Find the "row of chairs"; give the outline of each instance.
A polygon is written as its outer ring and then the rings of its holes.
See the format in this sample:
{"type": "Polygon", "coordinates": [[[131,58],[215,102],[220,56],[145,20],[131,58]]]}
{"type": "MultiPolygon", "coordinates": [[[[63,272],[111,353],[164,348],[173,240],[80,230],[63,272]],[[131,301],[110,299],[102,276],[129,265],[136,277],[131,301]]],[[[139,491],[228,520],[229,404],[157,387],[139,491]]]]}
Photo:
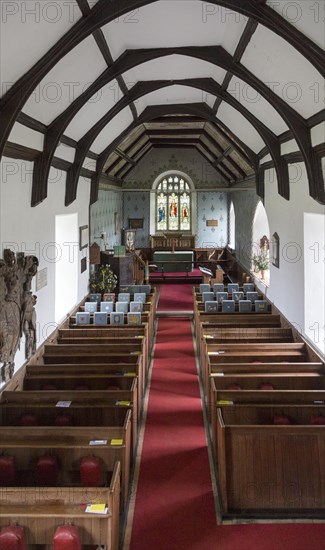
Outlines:
{"type": "Polygon", "coordinates": [[[232,292],[238,292],[242,288],[243,293],[251,292],[255,291],[255,287],[254,283],[243,283],[242,287],[239,286],[239,283],[228,283],[228,285],[224,285],[223,283],[214,283],[212,287],[208,284],[202,282],[199,287],[200,294],[207,292],[212,292],[215,294],[218,292],[228,292],[228,294],[232,294],[232,292]]]}
{"type": "Polygon", "coordinates": [[[142,317],[141,312],[133,311],[126,312],[122,311],[113,311],[109,313],[103,312],[96,312],[92,314],[88,312],[76,312],[76,325],[87,325],[91,324],[96,325],[124,325],[126,320],[127,325],[141,325],[142,321],[142,317]]]}
{"type": "Polygon", "coordinates": [[[129,303],[131,300],[131,296],[133,297],[133,301],[136,302],[145,303],[148,295],[144,292],[136,292],[132,294],[129,292],[120,292],[116,295],[115,293],[109,293],[102,295],[98,293],[90,293],[88,296],[88,301],[99,304],[103,301],[106,302],[114,302],[116,301],[129,303]]]}
{"type": "Polygon", "coordinates": [[[258,300],[256,299],[253,303],[250,299],[238,300],[239,301],[224,299],[220,301],[216,300],[208,300],[204,302],[205,310],[206,313],[216,312],[230,313],[234,313],[237,311],[243,313],[251,312],[255,311],[257,313],[265,313],[269,312],[269,305],[267,300],[258,300]]]}
{"type": "Polygon", "coordinates": [[[259,300],[263,297],[256,291],[248,292],[245,294],[241,291],[232,291],[232,293],[224,292],[219,292],[215,293],[211,292],[204,292],[202,295],[202,302],[217,300],[220,304],[224,300],[232,299],[236,302],[239,302],[239,300],[249,300],[254,303],[257,300],[259,300]]]}

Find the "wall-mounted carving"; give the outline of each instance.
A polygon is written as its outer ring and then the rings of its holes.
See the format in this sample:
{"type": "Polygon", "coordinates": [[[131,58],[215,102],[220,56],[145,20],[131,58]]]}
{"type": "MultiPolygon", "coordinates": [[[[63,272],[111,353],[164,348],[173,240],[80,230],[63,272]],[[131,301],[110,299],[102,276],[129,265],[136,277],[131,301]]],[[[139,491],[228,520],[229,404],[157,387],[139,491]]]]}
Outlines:
{"type": "Polygon", "coordinates": [[[12,377],[14,370],[14,360],[16,352],[20,345],[20,340],[23,334],[25,335],[25,356],[27,360],[36,351],[36,313],[34,307],[36,303],[36,296],[31,293],[31,284],[32,278],[36,275],[38,264],[38,259],[34,256],[25,256],[24,253],[15,253],[8,249],[4,249],[3,259],[0,259],[0,351],[1,379],[3,383],[12,377]]]}

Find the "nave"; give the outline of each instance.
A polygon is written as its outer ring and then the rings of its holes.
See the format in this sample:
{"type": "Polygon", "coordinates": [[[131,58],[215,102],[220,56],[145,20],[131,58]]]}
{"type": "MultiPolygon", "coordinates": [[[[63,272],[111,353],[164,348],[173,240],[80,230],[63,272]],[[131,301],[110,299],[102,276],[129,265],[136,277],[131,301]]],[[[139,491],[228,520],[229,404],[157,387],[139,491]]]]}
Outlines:
{"type": "Polygon", "coordinates": [[[167,284],[160,286],[160,296],[157,311],[172,311],[172,316],[158,319],[156,339],[153,356],[153,364],[148,393],[146,419],[142,446],[137,461],[137,479],[133,486],[128,522],[124,540],[123,550],[144,550],[148,548],[178,550],[256,550],[262,548],[266,550],[303,550],[307,548],[317,550],[325,548],[325,524],[274,521],[248,522],[221,522],[217,491],[214,477],[211,450],[211,436],[208,423],[208,416],[203,404],[204,397],[198,369],[193,325],[189,318],[180,316],[193,308],[192,285],[167,284]],[[177,310],[181,312],[179,317],[175,316],[177,310]]]}
{"type": "MultiPolygon", "coordinates": [[[[324,365],[315,361],[303,343],[288,341],[289,329],[278,326],[280,316],[270,309],[265,313],[201,313],[201,289],[188,284],[166,284],[150,290],[143,305],[142,324],[137,326],[93,325],[93,312],[87,325],[75,324],[84,317],[87,301],[83,302],[58,331],[29,362],[2,393],[0,407],[2,429],[0,470],[1,490],[0,515],[1,525],[19,526],[26,534],[27,546],[17,546],[17,550],[73,550],[78,549],[137,550],[149,548],[183,550],[256,550],[262,547],[268,550],[324,550],[325,532],[322,503],[304,512],[313,490],[322,499],[322,487],[314,488],[322,472],[317,469],[323,461],[322,442],[324,426],[308,425],[306,414],[322,413],[324,405],[307,402],[311,397],[320,399],[324,392],[324,365]],[[221,444],[216,425],[216,410],[226,418],[231,411],[229,395],[241,406],[251,406],[256,415],[268,409],[276,409],[279,397],[283,400],[281,410],[300,415],[302,425],[273,426],[271,421],[256,421],[256,426],[226,426],[231,431],[251,429],[283,439],[283,454],[277,460],[284,463],[280,483],[293,478],[284,467],[287,462],[300,484],[302,474],[312,482],[302,503],[288,502],[288,510],[257,510],[255,519],[249,509],[226,514],[220,490],[221,476],[235,475],[236,463],[217,464],[221,444]],[[209,349],[218,349],[218,324],[222,327],[222,346],[237,356],[237,376],[243,385],[242,391],[220,387],[224,379],[232,375],[233,363],[222,353],[204,354],[198,346],[202,326],[209,349]],[[244,387],[246,377],[251,385],[262,379],[265,372],[272,377],[273,391],[252,391],[244,387]],[[63,537],[71,536],[71,528],[77,531],[79,546],[69,545],[65,537],[63,547],[54,545],[53,533],[64,527],[63,537]],[[319,442],[318,455],[314,447],[295,451],[296,434],[319,442]],[[86,505],[100,506],[102,501],[108,509],[101,514],[93,510],[87,516],[86,505]],[[303,472],[300,457],[310,460],[310,472],[303,472]],[[9,461],[17,470],[11,472],[11,485],[5,476],[9,461]],[[144,397],[146,403],[142,427],[138,424],[144,397]],[[152,366],[148,361],[152,342],[154,345],[152,366]],[[225,343],[226,337],[231,341],[245,338],[246,342],[225,343]],[[210,401],[206,388],[210,383],[213,393],[210,401]],[[259,404],[248,401],[258,393],[259,404]],[[218,369],[226,372],[222,377],[216,376],[218,369]],[[285,383],[285,391],[278,389],[285,383]]],[[[250,479],[258,479],[258,474],[270,475],[272,459],[264,455],[264,461],[256,462],[250,479]]],[[[243,474],[242,484],[248,483],[244,475],[254,449],[250,454],[239,456],[243,474]]],[[[0,530],[0,550],[12,550],[4,541],[0,530]]],[[[227,488],[229,507],[236,492],[232,495],[227,488]]],[[[264,504],[255,500],[255,508],[264,504]]]]}

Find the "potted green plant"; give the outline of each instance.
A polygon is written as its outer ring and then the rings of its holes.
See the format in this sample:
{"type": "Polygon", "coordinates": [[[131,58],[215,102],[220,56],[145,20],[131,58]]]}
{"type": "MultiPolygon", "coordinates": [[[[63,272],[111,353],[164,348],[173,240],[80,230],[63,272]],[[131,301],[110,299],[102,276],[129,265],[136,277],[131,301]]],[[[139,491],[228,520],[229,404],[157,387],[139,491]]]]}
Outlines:
{"type": "Polygon", "coordinates": [[[98,270],[90,276],[89,285],[91,292],[104,294],[105,293],[109,293],[114,291],[117,285],[118,280],[117,277],[109,265],[101,265],[98,270]]]}

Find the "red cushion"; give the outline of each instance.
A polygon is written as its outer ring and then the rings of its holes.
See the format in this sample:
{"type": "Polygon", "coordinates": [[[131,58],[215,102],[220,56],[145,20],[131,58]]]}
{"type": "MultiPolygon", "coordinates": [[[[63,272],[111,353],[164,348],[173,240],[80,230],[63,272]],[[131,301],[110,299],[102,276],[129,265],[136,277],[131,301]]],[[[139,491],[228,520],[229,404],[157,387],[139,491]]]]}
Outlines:
{"type": "Polygon", "coordinates": [[[274,416],[273,423],[273,424],[278,425],[287,425],[291,424],[291,422],[289,418],[285,415],[277,415],[279,416],[274,416]]]}
{"type": "Polygon", "coordinates": [[[274,390],[274,388],[272,384],[268,383],[261,383],[259,386],[259,390],[264,390],[262,391],[270,390],[274,390]]]}
{"type": "Polygon", "coordinates": [[[16,475],[16,470],[15,457],[8,455],[0,455],[0,486],[11,486],[14,484],[16,475]]]}
{"type": "Polygon", "coordinates": [[[99,458],[95,456],[88,456],[81,459],[80,468],[80,474],[81,482],[82,486],[95,487],[102,485],[102,471],[101,462],[99,458]]]}
{"type": "Polygon", "coordinates": [[[116,391],[120,390],[120,387],[116,384],[111,384],[107,386],[107,390],[112,391],[116,391]]]}
{"type": "Polygon", "coordinates": [[[0,550],[27,550],[27,544],[25,531],[23,527],[17,526],[6,526],[1,529],[0,536],[0,550]]]}
{"type": "Polygon", "coordinates": [[[20,425],[23,426],[37,426],[38,424],[37,418],[35,414],[29,413],[25,413],[21,415],[20,420],[20,425]]]}
{"type": "Polygon", "coordinates": [[[54,384],[48,383],[50,384],[44,384],[41,389],[44,391],[56,391],[57,389],[57,388],[54,384]]]}
{"type": "Polygon", "coordinates": [[[61,413],[57,415],[54,421],[54,424],[57,426],[68,426],[72,425],[72,418],[70,414],[65,413],[61,413]]]}
{"type": "Polygon", "coordinates": [[[310,424],[315,425],[325,425],[325,416],[321,414],[317,415],[312,415],[310,419],[310,424]]]}
{"type": "Polygon", "coordinates": [[[233,391],[233,390],[235,391],[240,390],[242,389],[240,385],[241,384],[235,383],[231,383],[233,384],[229,384],[226,389],[229,390],[233,391]]]}
{"type": "Polygon", "coordinates": [[[44,455],[38,459],[36,466],[36,484],[40,486],[53,486],[57,485],[59,470],[59,464],[58,457],[54,455],[44,455]]]}
{"type": "Polygon", "coordinates": [[[53,538],[53,550],[81,550],[82,547],[79,532],[77,527],[72,525],[62,525],[57,528],[55,534],[53,538]]]}

